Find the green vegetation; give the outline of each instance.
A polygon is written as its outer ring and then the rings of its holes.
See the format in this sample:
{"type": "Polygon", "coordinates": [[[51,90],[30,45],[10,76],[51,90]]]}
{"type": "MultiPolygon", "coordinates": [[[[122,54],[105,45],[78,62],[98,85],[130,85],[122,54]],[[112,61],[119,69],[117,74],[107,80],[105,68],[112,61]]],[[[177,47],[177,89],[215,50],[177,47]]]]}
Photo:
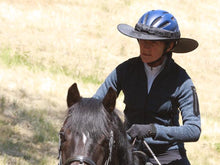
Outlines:
{"type": "Polygon", "coordinates": [[[62,65],[60,65],[56,63],[52,63],[49,65],[43,65],[43,61],[38,62],[30,59],[29,53],[27,52],[16,52],[18,51],[12,52],[14,51],[10,48],[2,48],[4,49],[0,49],[0,61],[8,67],[11,68],[17,67],[18,66],[27,67],[27,69],[33,71],[33,72],[48,71],[53,74],[61,74],[70,77],[78,79],[80,79],[84,82],[82,83],[88,83],[99,84],[103,81],[96,75],[96,71],[93,75],[87,75],[82,73],[82,72],[74,74],[74,72],[72,72],[76,69],[72,66],[68,66],[64,64],[62,65]]]}
{"type": "MultiPolygon", "coordinates": [[[[1,102],[5,102],[3,106],[1,106],[0,123],[1,136],[0,141],[0,153],[5,155],[4,162],[7,162],[7,155],[12,155],[23,160],[32,164],[45,164],[47,159],[48,158],[42,159],[36,155],[41,155],[42,158],[46,153],[50,152],[49,146],[54,143],[58,143],[58,132],[57,128],[55,128],[51,122],[51,118],[46,115],[47,111],[45,110],[35,110],[30,109],[26,110],[20,105],[15,105],[15,103],[9,101],[2,97],[1,102]],[[27,133],[31,131],[31,135],[27,133]],[[23,132],[26,130],[27,132],[23,132]]],[[[23,164],[18,161],[15,162],[19,164],[23,164]]]]}
{"type": "MultiPolygon", "coordinates": [[[[148,1],[142,0],[123,0],[113,1],[99,0],[95,1],[83,0],[68,1],[64,0],[44,0],[32,1],[18,0],[14,1],[2,0],[0,4],[0,127],[0,164],[7,165],[11,164],[16,165],[52,165],[57,164],[58,132],[64,120],[66,109],[66,96],[67,90],[72,83],[76,82],[80,89],[82,96],[91,97],[105,78],[118,64],[127,59],[139,55],[137,41],[121,35],[117,30],[117,24],[122,23],[133,25],[146,10],[155,9],[162,9],[169,10],[178,20],[182,36],[191,37],[199,41],[199,48],[192,52],[184,55],[173,54],[175,61],[185,68],[193,80],[198,92],[202,122],[202,134],[200,140],[195,143],[186,143],[187,153],[193,165],[217,164],[220,159],[220,134],[219,130],[220,126],[219,120],[220,98],[220,72],[219,68],[220,58],[219,40],[220,32],[220,26],[218,18],[220,1],[210,0],[206,1],[202,0],[185,1],[173,0],[171,4],[163,0],[148,1]]],[[[123,110],[122,93],[116,103],[118,109],[123,110]]]]}
{"type": "Polygon", "coordinates": [[[47,121],[46,117],[47,115],[43,114],[47,111],[45,110],[40,110],[42,111],[36,110],[27,111],[23,110],[24,111],[19,111],[19,114],[17,114],[18,117],[16,122],[26,121],[30,124],[34,131],[33,140],[31,140],[35,143],[52,142],[58,142],[58,140],[57,131],[49,121],[47,121]]]}
{"type": "Polygon", "coordinates": [[[3,62],[4,63],[9,67],[21,65],[24,66],[28,66],[26,67],[31,68],[32,64],[30,63],[28,54],[25,53],[21,54],[20,53],[16,51],[17,52],[13,52],[12,49],[8,48],[5,48],[0,50],[0,58],[3,62]]]}
{"type": "Polygon", "coordinates": [[[2,113],[4,111],[5,105],[5,98],[2,96],[0,99],[0,112],[2,113]]]}
{"type": "Polygon", "coordinates": [[[220,153],[220,143],[215,143],[216,151],[220,153]]]}

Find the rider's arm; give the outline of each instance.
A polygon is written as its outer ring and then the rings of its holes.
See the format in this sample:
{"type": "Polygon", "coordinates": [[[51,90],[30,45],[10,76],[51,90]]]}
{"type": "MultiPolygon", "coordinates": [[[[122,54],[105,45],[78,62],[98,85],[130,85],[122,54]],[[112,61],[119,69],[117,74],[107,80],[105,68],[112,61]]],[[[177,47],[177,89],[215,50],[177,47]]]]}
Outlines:
{"type": "Polygon", "coordinates": [[[156,135],[154,139],[156,140],[169,141],[182,141],[184,142],[189,141],[196,141],[199,139],[201,132],[201,126],[199,109],[198,102],[197,94],[195,90],[195,88],[191,80],[192,79],[188,79],[179,87],[178,92],[178,97],[177,95],[179,105],[179,109],[181,113],[183,124],[182,126],[169,126],[169,127],[157,124],[155,124],[156,130],[156,135]]]}
{"type": "Polygon", "coordinates": [[[95,94],[96,95],[93,95],[94,98],[99,99],[103,99],[107,92],[109,88],[110,87],[111,87],[116,91],[117,91],[118,94],[119,92],[119,90],[117,86],[117,76],[116,69],[112,71],[105,80],[101,86],[100,86],[95,94]]]}

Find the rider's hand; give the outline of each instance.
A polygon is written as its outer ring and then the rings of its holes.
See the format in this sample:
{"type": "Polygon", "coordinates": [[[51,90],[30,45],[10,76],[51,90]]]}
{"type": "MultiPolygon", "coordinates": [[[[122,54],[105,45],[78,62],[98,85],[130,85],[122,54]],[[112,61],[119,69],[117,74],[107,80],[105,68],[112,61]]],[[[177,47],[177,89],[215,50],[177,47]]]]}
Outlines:
{"type": "Polygon", "coordinates": [[[132,138],[142,139],[146,137],[155,137],[156,133],[156,129],[154,125],[152,124],[142,125],[144,124],[134,124],[127,130],[127,134],[132,138]]]}

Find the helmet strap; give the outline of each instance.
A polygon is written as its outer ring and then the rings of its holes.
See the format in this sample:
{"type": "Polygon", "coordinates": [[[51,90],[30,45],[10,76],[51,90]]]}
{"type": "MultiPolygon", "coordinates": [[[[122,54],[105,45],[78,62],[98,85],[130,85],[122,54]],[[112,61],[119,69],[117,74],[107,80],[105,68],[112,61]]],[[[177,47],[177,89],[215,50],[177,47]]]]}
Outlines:
{"type": "Polygon", "coordinates": [[[166,42],[165,45],[165,47],[162,55],[156,60],[152,62],[148,63],[147,64],[152,67],[154,67],[156,64],[156,67],[158,63],[162,63],[164,59],[164,56],[168,55],[169,53],[170,55],[170,51],[167,52],[167,51],[170,46],[171,42],[166,42]]]}
{"type": "Polygon", "coordinates": [[[152,62],[148,63],[147,64],[151,67],[158,66],[155,64],[162,63],[164,58],[164,54],[162,54],[161,57],[160,57],[156,60],[152,62]]]}

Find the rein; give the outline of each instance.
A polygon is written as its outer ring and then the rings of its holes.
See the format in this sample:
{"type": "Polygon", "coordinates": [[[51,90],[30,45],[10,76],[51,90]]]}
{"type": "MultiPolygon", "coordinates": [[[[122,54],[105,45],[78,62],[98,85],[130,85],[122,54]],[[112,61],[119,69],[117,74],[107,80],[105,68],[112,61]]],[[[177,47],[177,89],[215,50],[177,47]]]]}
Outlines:
{"type": "MultiPolygon", "coordinates": [[[[162,165],[161,164],[158,159],[155,155],[153,151],[152,151],[150,147],[144,139],[142,141],[146,147],[153,157],[157,163],[158,165],[162,165]]],[[[135,143],[137,139],[138,138],[134,138],[133,143],[132,141],[132,145],[133,147],[135,143]]]]}

